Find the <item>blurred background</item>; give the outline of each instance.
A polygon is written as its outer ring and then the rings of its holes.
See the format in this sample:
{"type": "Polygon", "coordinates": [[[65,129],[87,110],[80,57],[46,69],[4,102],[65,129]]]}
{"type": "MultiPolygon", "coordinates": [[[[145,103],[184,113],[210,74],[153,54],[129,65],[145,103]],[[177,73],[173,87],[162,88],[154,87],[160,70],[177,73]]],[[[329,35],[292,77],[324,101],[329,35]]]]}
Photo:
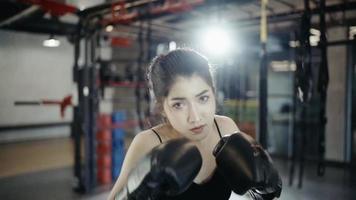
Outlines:
{"type": "MultiPolygon", "coordinates": [[[[125,152],[133,137],[140,131],[157,123],[145,76],[146,67],[154,56],[177,48],[188,47],[203,53],[211,62],[215,80],[219,114],[230,116],[242,130],[260,142],[272,156],[283,179],[283,191],[280,199],[356,199],[356,129],[356,11],[356,1],[350,0],[136,0],[2,0],[0,7],[0,199],[106,199],[110,190],[120,171],[125,152]]],[[[243,199],[233,193],[231,199],[243,199]]]]}

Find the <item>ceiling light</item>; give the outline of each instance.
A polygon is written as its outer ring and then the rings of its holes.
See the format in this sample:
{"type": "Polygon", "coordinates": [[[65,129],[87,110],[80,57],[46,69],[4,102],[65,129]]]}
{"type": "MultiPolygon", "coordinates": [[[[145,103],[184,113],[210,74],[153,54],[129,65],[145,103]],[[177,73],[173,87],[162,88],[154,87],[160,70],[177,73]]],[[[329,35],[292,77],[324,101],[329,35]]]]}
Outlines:
{"type": "Polygon", "coordinates": [[[231,49],[231,45],[232,43],[229,32],[227,30],[220,27],[213,27],[203,31],[201,39],[202,39],[201,44],[204,49],[208,53],[213,55],[222,56],[229,52],[231,49]]]}
{"type": "Polygon", "coordinates": [[[60,41],[56,39],[55,39],[53,35],[52,35],[49,37],[50,38],[43,41],[43,46],[48,47],[58,47],[60,45],[60,41]]]}
{"type": "Polygon", "coordinates": [[[105,29],[108,33],[109,32],[113,31],[114,27],[113,25],[107,25],[105,29]]]}

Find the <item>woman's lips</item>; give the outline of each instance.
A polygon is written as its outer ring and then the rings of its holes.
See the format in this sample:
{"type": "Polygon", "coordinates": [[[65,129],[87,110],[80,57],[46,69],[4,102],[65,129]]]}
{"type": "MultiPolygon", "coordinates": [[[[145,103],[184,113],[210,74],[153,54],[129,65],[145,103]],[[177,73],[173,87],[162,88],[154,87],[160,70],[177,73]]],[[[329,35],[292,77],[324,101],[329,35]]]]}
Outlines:
{"type": "Polygon", "coordinates": [[[197,134],[202,132],[205,126],[206,125],[200,125],[202,126],[198,126],[191,129],[189,130],[197,134]]]}

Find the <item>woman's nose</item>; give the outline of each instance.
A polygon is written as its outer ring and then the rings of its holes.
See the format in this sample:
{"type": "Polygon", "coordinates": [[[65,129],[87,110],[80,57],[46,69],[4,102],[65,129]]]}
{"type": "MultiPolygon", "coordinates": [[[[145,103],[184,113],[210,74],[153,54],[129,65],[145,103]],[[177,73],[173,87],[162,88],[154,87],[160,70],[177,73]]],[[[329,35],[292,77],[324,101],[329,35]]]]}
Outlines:
{"type": "Polygon", "coordinates": [[[195,105],[191,105],[189,111],[188,122],[193,123],[197,122],[201,120],[197,107],[195,105]]]}

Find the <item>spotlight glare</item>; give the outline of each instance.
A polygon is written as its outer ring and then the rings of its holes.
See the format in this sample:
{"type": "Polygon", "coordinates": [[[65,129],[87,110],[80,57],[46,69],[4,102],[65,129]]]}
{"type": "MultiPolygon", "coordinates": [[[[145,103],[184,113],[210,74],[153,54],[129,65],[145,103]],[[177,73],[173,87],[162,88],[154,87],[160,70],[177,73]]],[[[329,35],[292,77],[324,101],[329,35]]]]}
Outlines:
{"type": "Polygon", "coordinates": [[[219,27],[215,27],[207,30],[203,33],[204,35],[202,39],[202,45],[204,49],[205,50],[210,54],[220,56],[224,55],[231,50],[231,44],[230,37],[229,33],[225,30],[219,27]]]}

